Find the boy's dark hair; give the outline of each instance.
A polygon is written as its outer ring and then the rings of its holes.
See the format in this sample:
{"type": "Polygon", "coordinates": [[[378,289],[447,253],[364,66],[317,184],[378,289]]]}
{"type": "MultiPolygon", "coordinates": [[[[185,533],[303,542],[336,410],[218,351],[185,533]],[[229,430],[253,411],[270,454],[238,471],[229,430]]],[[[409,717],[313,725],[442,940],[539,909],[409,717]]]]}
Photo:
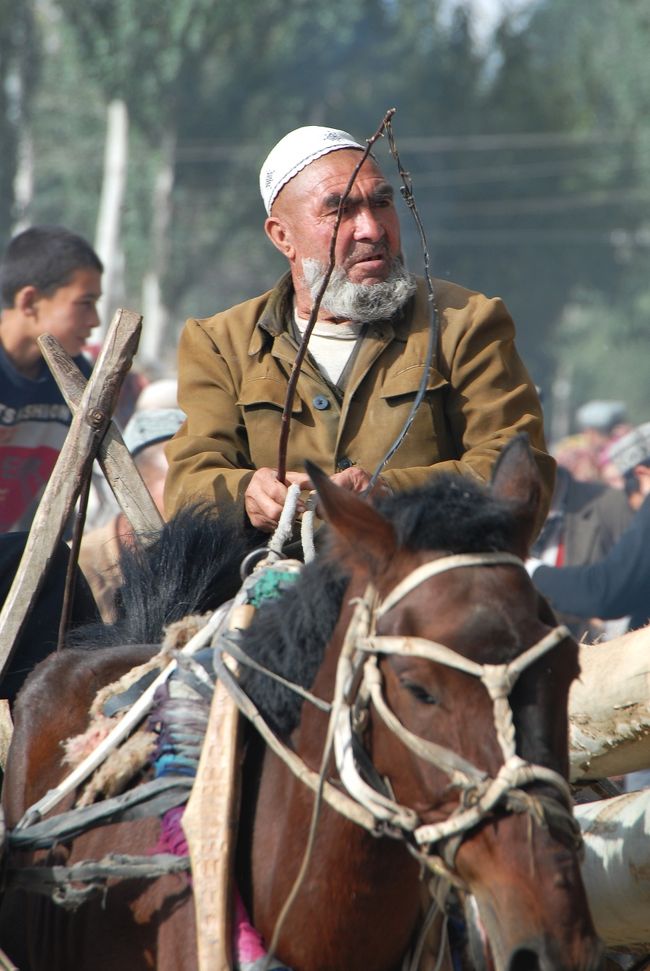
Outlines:
{"type": "Polygon", "coordinates": [[[0,297],[5,308],[12,307],[17,292],[26,286],[35,286],[43,295],[50,295],[66,284],[76,270],[88,267],[103,273],[103,265],[91,245],[80,236],[63,227],[57,226],[34,226],[16,235],[7,245],[0,268],[0,297]]]}

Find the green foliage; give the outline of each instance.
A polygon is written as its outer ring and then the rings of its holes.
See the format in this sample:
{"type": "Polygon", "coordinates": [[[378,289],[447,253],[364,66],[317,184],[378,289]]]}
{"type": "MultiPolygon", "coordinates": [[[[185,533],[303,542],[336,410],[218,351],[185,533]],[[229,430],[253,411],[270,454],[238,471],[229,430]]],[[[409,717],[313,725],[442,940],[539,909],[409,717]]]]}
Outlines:
{"type": "Polygon", "coordinates": [[[126,102],[133,117],[151,134],[155,135],[178,110],[184,91],[181,83],[189,58],[200,58],[209,50],[218,50],[221,36],[227,32],[241,5],[215,3],[210,0],[73,0],[58,0],[58,4],[73,29],[83,57],[85,71],[103,90],[107,99],[120,98],[126,102]]]}
{"type": "Polygon", "coordinates": [[[645,420],[650,413],[650,400],[643,375],[643,351],[649,331],[650,289],[647,278],[648,239],[647,229],[650,212],[650,169],[646,161],[650,132],[650,62],[646,56],[650,39],[650,9],[640,0],[593,0],[587,5],[574,4],[569,0],[549,0],[541,5],[529,28],[537,39],[531,59],[545,78],[558,78],[573,132],[600,132],[604,136],[561,183],[586,204],[580,213],[568,210],[561,223],[568,238],[578,218],[581,229],[595,238],[608,238],[608,244],[568,254],[554,268],[554,281],[559,281],[566,309],[556,301],[553,320],[559,320],[550,367],[562,361],[574,374],[573,398],[576,404],[595,396],[620,397],[629,403],[632,415],[645,420]]]}
{"type": "Polygon", "coordinates": [[[43,58],[42,81],[31,117],[31,131],[37,168],[37,191],[31,215],[34,223],[63,223],[92,240],[94,233],[98,200],[101,187],[105,117],[104,105],[96,85],[89,81],[85,82],[83,96],[79,98],[79,81],[82,65],[74,56],[67,26],[64,22],[57,27],[61,56],[43,58]]]}

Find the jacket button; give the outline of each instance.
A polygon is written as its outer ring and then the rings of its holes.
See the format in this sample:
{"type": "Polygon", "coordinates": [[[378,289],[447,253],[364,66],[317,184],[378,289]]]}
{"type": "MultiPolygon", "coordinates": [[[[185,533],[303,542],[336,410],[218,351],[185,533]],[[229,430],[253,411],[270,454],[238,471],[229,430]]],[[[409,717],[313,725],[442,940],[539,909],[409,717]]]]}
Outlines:
{"type": "Polygon", "coordinates": [[[330,407],[330,403],[327,397],[322,395],[318,395],[314,397],[313,402],[314,407],[318,410],[326,410],[330,407]]]}
{"type": "Polygon", "coordinates": [[[354,463],[351,459],[347,457],[343,457],[338,461],[337,466],[337,470],[340,471],[346,470],[354,465],[354,463]]]}

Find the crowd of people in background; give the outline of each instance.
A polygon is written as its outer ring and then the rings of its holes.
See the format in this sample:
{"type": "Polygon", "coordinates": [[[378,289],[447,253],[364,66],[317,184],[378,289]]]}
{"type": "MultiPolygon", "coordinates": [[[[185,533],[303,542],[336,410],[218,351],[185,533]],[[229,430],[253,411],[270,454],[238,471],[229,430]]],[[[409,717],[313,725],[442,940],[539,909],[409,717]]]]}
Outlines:
{"type": "Polygon", "coordinates": [[[650,499],[650,422],[634,427],[628,422],[625,404],[619,401],[591,401],[579,408],[576,415],[578,433],[556,444],[553,448],[558,464],[555,489],[549,514],[532,552],[529,568],[534,583],[579,638],[591,641],[608,638],[646,624],[650,616],[650,597],[647,580],[650,568],[650,499]]]}
{"type": "MultiPolygon", "coordinates": [[[[576,413],[577,433],[555,444],[553,449],[558,463],[556,484],[549,514],[532,552],[528,567],[534,583],[578,639],[591,643],[643,627],[650,619],[650,420],[635,427],[628,422],[625,402],[596,400],[585,403],[576,413]]],[[[618,780],[628,792],[650,786],[650,771],[639,771],[618,780]]]]}
{"type": "Polygon", "coordinates": [[[574,479],[581,481],[596,481],[620,488],[622,484],[621,476],[615,464],[611,460],[611,450],[620,439],[632,430],[632,426],[628,420],[626,403],[616,400],[594,400],[581,405],[577,410],[575,416],[576,432],[551,445],[551,449],[559,465],[569,470],[574,479]]]}

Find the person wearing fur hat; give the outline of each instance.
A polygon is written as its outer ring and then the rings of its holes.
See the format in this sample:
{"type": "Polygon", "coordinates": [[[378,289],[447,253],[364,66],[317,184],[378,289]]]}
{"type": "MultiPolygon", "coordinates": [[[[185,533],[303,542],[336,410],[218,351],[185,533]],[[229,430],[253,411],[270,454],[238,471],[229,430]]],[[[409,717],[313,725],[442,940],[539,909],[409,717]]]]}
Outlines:
{"type": "MultiPolygon", "coordinates": [[[[287,259],[288,271],[270,291],[209,318],[187,320],[179,343],[178,402],[188,417],[167,447],[170,466],[165,486],[165,510],[168,517],[185,504],[206,498],[221,506],[241,503],[251,525],[268,532],[276,527],[290,483],[311,488],[303,463],[310,458],[344,488],[363,492],[408,419],[426,367],[432,311],[425,284],[404,267],[399,221],[391,187],[372,155],[364,161],[342,208],[334,266],[300,372],[292,407],[285,482],[277,480],[278,446],[288,380],[316,296],[324,281],[338,208],[364,147],[349,132],[310,125],[289,133],[271,150],[260,171],[260,188],[267,215],[264,227],[269,240],[287,259]]],[[[454,472],[487,482],[501,449],[516,433],[527,432],[543,481],[544,517],[553,487],[554,460],[547,454],[538,395],[514,346],[514,324],[503,302],[439,279],[434,284],[439,333],[434,362],[428,369],[425,397],[407,434],[376,480],[376,491],[400,490],[421,484],[438,471],[454,472]]]]}

